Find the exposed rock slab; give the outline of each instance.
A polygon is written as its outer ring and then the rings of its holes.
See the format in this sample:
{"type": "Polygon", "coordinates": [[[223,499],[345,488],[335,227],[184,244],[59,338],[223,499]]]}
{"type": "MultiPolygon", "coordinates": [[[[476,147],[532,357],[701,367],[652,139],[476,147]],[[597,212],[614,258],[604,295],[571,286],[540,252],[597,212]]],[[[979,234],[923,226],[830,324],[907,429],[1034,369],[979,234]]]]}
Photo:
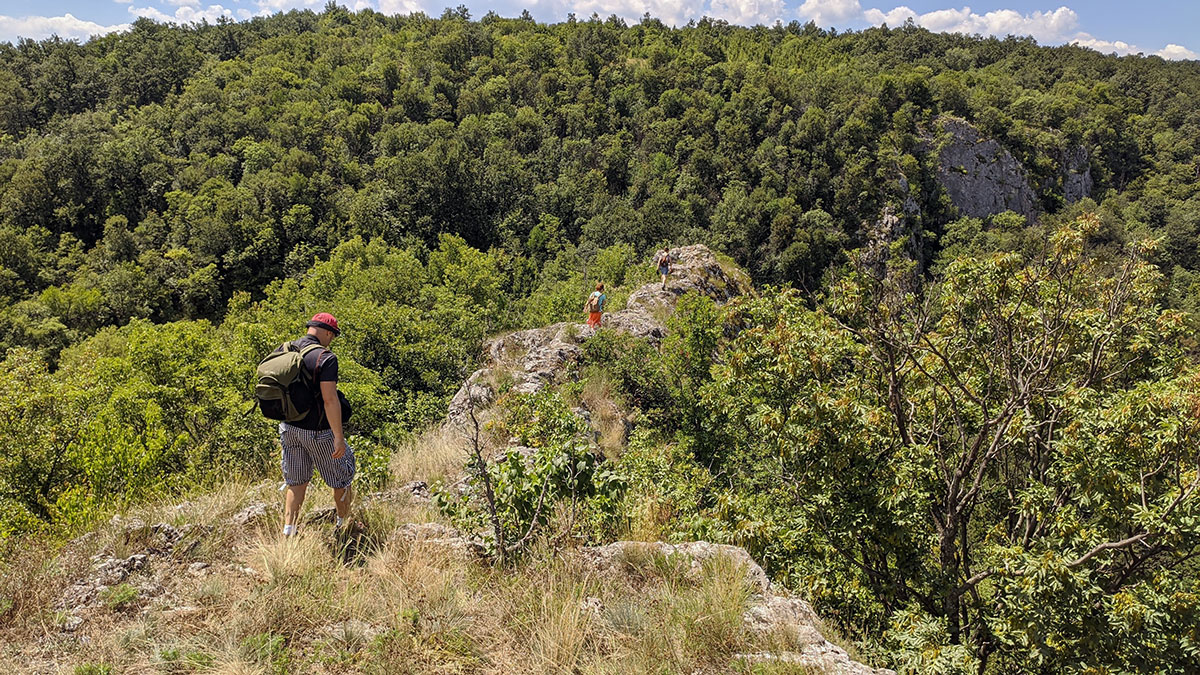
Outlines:
{"type": "Polygon", "coordinates": [[[1023,215],[1031,222],[1038,218],[1037,198],[1023,166],[994,139],[986,138],[966,121],[952,117],[942,117],[937,121],[941,131],[949,135],[948,140],[939,148],[937,177],[953,204],[965,216],[981,218],[1009,211],[1023,215]]]}
{"type": "Polygon", "coordinates": [[[701,574],[703,562],[718,557],[726,557],[732,560],[744,571],[747,585],[753,593],[750,603],[743,615],[744,625],[753,633],[774,636],[786,635],[792,643],[787,650],[780,652],[745,654],[738,657],[751,662],[784,662],[800,664],[820,672],[860,675],[894,675],[894,671],[873,668],[853,660],[844,649],[830,642],[821,634],[819,618],[809,604],[800,598],[788,595],[770,582],[765,572],[743,548],[700,541],[676,544],[621,541],[603,546],[580,549],[580,554],[584,562],[601,574],[619,576],[626,573],[624,560],[641,558],[649,554],[683,557],[690,560],[689,574],[701,574]]]}
{"type": "MultiPolygon", "coordinates": [[[[569,364],[577,361],[582,354],[581,344],[595,332],[582,323],[561,322],[545,327],[512,332],[490,340],[485,345],[485,364],[467,379],[450,403],[446,424],[459,427],[469,426],[469,403],[473,398],[477,411],[495,400],[500,380],[507,378],[512,390],[521,393],[534,393],[546,386],[560,381],[569,364]]],[[[704,294],[721,304],[752,289],[748,279],[737,270],[726,270],[708,247],[699,244],[671,249],[672,269],[666,288],[657,282],[645,285],[631,293],[623,310],[604,314],[600,325],[654,341],[661,340],[666,334],[665,322],[682,296],[692,292],[704,294]]]]}
{"type": "Polygon", "coordinates": [[[1094,185],[1090,169],[1090,156],[1086,148],[1079,146],[1064,152],[1061,160],[1063,175],[1063,196],[1066,204],[1072,204],[1090,196],[1094,185]]]}

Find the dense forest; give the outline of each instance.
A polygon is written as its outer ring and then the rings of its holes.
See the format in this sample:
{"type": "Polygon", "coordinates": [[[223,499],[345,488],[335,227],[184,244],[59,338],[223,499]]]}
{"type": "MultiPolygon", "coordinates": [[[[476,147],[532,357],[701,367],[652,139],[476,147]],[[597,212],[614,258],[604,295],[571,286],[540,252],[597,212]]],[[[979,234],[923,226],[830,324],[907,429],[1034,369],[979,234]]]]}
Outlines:
{"type": "MultiPolygon", "coordinates": [[[[594,519],[593,537],[620,527],[610,515],[664,503],[663,536],[707,538],[746,546],[778,580],[800,590],[874,659],[908,671],[1185,672],[1200,662],[1196,329],[1200,321],[1200,62],[1107,56],[1079,47],[933,33],[910,25],[843,33],[797,24],[744,28],[706,19],[673,29],[648,16],[636,24],[596,17],[551,25],[449,9],[439,18],[348,11],[330,2],[322,12],[297,11],[244,21],[174,27],[139,18],[128,31],[79,43],[57,39],[0,44],[0,442],[0,552],[27,536],[69,536],[111,508],[234,476],[271,476],[273,429],[248,410],[255,362],[319,310],[337,314],[343,388],[356,407],[351,431],[365,485],[385,483],[390,448],[441,418],[489,334],[575,318],[592,282],[605,281],[616,309],[631,289],[651,279],[654,247],[702,242],[748,271],[760,294],[723,308],[697,298],[685,301],[661,350],[605,332],[587,344],[582,372],[604,380],[638,419],[619,468],[628,489],[594,519]],[[1030,210],[971,217],[948,196],[940,151],[950,143],[945,120],[961,120],[1020,164],[1032,195],[1030,210]]],[[[563,402],[539,399],[517,404],[557,410],[563,402]]]]}

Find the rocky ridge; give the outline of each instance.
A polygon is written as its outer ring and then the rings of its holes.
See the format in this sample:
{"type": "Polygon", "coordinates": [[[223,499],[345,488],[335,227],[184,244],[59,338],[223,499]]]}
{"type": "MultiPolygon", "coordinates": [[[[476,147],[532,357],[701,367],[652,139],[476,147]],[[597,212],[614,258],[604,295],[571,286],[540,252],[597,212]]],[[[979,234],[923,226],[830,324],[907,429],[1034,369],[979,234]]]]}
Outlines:
{"type": "MultiPolygon", "coordinates": [[[[242,584],[263,583],[264,573],[237,561],[209,561],[201,552],[206,539],[223,529],[253,533],[272,527],[279,515],[278,505],[262,501],[270,486],[259,486],[255,501],[244,502],[237,512],[178,527],[164,522],[149,525],[137,519],[112,521],[120,533],[115,542],[91,559],[91,567],[66,588],[53,607],[59,612],[58,630],[86,641],[77,631],[87,621],[115,607],[114,590],[128,585],[126,592],[138,599],[129,607],[144,617],[154,613],[176,621],[203,615],[205,609],[188,603],[179,593],[180,579],[240,579],[242,584]]],[[[705,563],[719,557],[731,561],[743,575],[750,595],[741,620],[747,634],[766,637],[773,650],[734,655],[744,663],[788,663],[818,672],[860,675],[893,672],[861,664],[822,635],[820,620],[808,603],[772,583],[760,565],[743,548],[700,541],[680,543],[618,541],[607,545],[581,548],[568,553],[584,572],[619,582],[638,571],[637,563],[658,555],[681,562],[689,577],[703,574],[705,563]]],[[[515,390],[532,392],[561,381],[567,365],[581,355],[579,344],[594,332],[583,325],[566,322],[543,328],[521,331],[497,337],[487,344],[487,364],[471,375],[457,395],[446,425],[462,424],[469,396],[488,403],[494,399],[496,378],[503,372],[515,380],[515,390]]],[[[711,251],[700,245],[671,249],[676,266],[666,289],[654,282],[632,293],[625,309],[606,315],[602,324],[655,342],[666,336],[664,324],[680,297],[694,290],[724,302],[751,290],[748,280],[737,270],[726,270],[711,251]]],[[[471,565],[485,554],[479,540],[440,523],[409,522],[396,525],[387,536],[388,542],[437,550],[446,557],[471,565]]],[[[386,492],[365,495],[363,503],[427,504],[430,493],[425,482],[415,481],[386,492]]],[[[600,598],[589,597],[582,600],[581,611],[600,613],[605,609],[600,598]]],[[[332,509],[311,510],[304,522],[314,524],[326,521],[332,509]]],[[[351,632],[373,636],[380,628],[359,622],[351,632]]],[[[181,514],[191,509],[187,501],[170,509],[181,514]]],[[[328,630],[351,630],[346,625],[328,630]]]]}
{"type": "MultiPolygon", "coordinates": [[[[469,425],[468,404],[473,400],[475,405],[482,407],[494,402],[501,378],[511,378],[511,390],[522,393],[532,393],[560,381],[569,364],[577,360],[583,354],[580,346],[594,331],[583,323],[561,322],[549,326],[512,332],[491,339],[484,345],[485,365],[470,375],[450,403],[447,424],[462,427],[469,425]]],[[[601,327],[622,331],[656,342],[665,336],[665,322],[680,298],[693,291],[704,294],[722,303],[752,290],[748,277],[739,270],[724,267],[714,253],[701,244],[671,249],[672,271],[665,289],[658,283],[647,284],[631,293],[624,309],[604,314],[601,327]]]]}
{"type": "MultiPolygon", "coordinates": [[[[608,545],[582,548],[576,553],[585,566],[602,575],[626,575],[623,559],[650,554],[685,557],[693,574],[700,573],[702,561],[723,555],[743,569],[753,596],[742,618],[747,630],[756,635],[787,635],[790,645],[782,651],[738,655],[747,662],[785,662],[822,672],[861,675],[894,672],[875,669],[851,659],[846,651],[827,640],[820,632],[820,620],[807,602],[773,585],[760,565],[743,548],[700,541],[675,544],[620,541],[608,545]]],[[[583,354],[579,345],[595,332],[582,323],[562,322],[547,327],[518,331],[493,338],[485,345],[486,363],[469,377],[452,400],[446,424],[461,428],[468,426],[470,405],[487,406],[495,400],[500,376],[512,377],[511,390],[529,394],[560,382],[569,365],[583,354]]],[[[631,293],[625,309],[604,315],[601,325],[656,342],[666,336],[665,322],[682,296],[695,291],[722,303],[752,290],[749,280],[739,271],[725,269],[710,250],[700,245],[671,249],[672,274],[665,289],[658,283],[650,283],[631,293]]],[[[409,541],[421,541],[460,556],[477,552],[479,547],[447,526],[427,524],[402,528],[395,535],[409,541]]],[[[599,611],[598,600],[590,597],[588,610],[599,611]]]]}

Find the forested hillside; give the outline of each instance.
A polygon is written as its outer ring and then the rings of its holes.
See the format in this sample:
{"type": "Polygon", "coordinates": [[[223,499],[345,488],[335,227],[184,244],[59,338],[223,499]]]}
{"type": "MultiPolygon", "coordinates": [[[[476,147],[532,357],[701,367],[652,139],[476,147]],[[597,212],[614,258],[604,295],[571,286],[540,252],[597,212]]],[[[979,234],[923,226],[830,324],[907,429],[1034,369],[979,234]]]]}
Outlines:
{"type": "MultiPolygon", "coordinates": [[[[627,426],[609,457],[627,489],[577,524],[593,542],[636,531],[666,538],[700,538],[744,545],[776,579],[799,590],[878,662],[915,671],[1186,671],[1200,661],[1196,337],[1200,304],[1200,62],[1100,55],[1084,48],[932,33],[911,25],[840,34],[808,25],[743,28],[707,20],[672,29],[649,17],[637,24],[595,17],[551,25],[449,9],[437,20],[328,7],[214,25],[168,26],[140,18],[129,31],[78,43],[53,39],[0,46],[0,444],[0,555],[30,539],[73,535],[110,510],[233,479],[273,478],[273,428],[248,410],[255,361],[321,310],[339,317],[342,387],[356,407],[351,427],[364,489],[386,485],[393,451],[441,417],[490,335],[575,318],[593,282],[608,283],[612,310],[653,276],[649,256],[658,245],[705,244],[748,272],[760,294],[719,307],[701,297],[684,299],[661,348],[604,330],[584,345],[571,402],[599,387],[627,426]]],[[[569,415],[563,399],[502,399],[514,429],[569,415]]],[[[0,594],[0,616],[16,621],[18,605],[0,594]]],[[[447,517],[473,523],[473,515],[447,507],[447,517]]]]}

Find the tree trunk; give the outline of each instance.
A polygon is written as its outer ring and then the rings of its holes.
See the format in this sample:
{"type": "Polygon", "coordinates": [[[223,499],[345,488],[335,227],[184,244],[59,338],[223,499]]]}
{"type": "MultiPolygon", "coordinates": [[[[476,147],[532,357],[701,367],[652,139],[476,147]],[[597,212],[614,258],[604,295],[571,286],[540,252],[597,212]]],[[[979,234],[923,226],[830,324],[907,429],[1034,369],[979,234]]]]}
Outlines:
{"type": "Polygon", "coordinates": [[[948,631],[951,644],[960,644],[961,634],[959,578],[959,562],[957,551],[958,518],[953,512],[953,508],[948,508],[945,522],[939,534],[939,554],[944,585],[943,594],[943,613],[948,622],[948,631]]]}

